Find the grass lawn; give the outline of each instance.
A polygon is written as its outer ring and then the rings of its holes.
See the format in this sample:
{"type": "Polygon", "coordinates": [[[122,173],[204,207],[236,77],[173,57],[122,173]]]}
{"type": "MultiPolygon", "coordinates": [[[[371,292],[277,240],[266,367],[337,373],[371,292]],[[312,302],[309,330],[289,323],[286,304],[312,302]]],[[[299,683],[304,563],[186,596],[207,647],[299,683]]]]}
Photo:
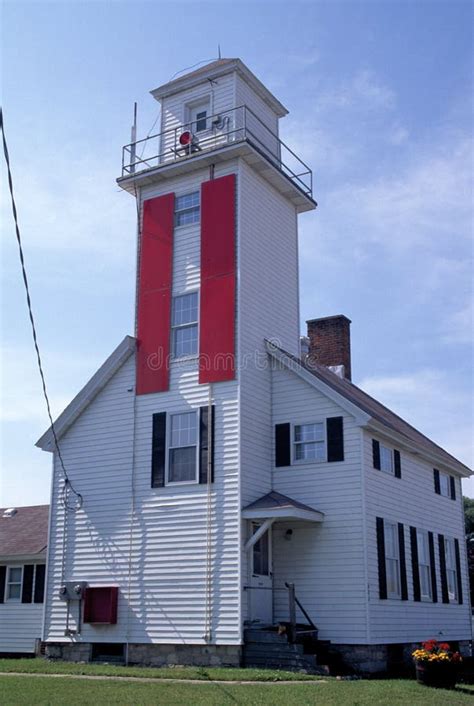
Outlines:
{"type": "Polygon", "coordinates": [[[433,690],[417,684],[413,681],[390,680],[382,681],[340,681],[332,680],[290,684],[272,683],[239,684],[232,683],[220,684],[213,683],[189,684],[158,680],[154,683],[137,682],[132,679],[103,681],[83,679],[9,675],[0,677],[0,699],[3,706],[158,706],[225,706],[238,704],[244,706],[462,706],[473,702],[472,695],[458,691],[433,690]]]}
{"type": "Polygon", "coordinates": [[[380,680],[338,681],[332,678],[321,678],[287,672],[262,670],[185,667],[156,669],[93,664],[79,664],[47,661],[42,659],[1,659],[0,672],[11,672],[0,678],[0,702],[2,706],[180,706],[224,706],[237,704],[241,706],[370,706],[462,706],[473,702],[474,687],[460,687],[454,691],[436,690],[425,687],[409,680],[380,680]],[[74,675],[123,677],[107,680],[78,678],[74,679],[74,675]],[[169,679],[199,679],[202,683],[173,682],[169,679]],[[304,682],[289,684],[277,683],[286,680],[304,680],[304,682]],[[140,677],[152,678],[153,682],[135,681],[140,677]],[[252,684],[231,683],[239,680],[256,682],[252,684]],[[229,682],[220,685],[213,680],[229,682]],[[71,675],[55,677],[54,674],[71,675]]]}

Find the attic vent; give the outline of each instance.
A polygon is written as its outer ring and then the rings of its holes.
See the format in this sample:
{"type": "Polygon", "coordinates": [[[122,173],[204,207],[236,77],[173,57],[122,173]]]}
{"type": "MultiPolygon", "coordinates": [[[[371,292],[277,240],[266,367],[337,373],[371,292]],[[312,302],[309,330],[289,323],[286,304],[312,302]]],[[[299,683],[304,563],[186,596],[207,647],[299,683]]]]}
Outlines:
{"type": "Polygon", "coordinates": [[[16,513],[17,515],[17,509],[15,508],[8,508],[4,510],[3,515],[4,518],[13,517],[16,513]]]}

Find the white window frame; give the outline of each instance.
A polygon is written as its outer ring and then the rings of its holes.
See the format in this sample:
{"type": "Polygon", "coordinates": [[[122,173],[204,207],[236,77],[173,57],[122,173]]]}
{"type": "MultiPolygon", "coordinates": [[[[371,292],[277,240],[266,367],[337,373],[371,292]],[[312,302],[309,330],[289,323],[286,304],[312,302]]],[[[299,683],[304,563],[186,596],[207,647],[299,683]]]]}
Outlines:
{"type": "Polygon", "coordinates": [[[417,528],[417,532],[418,568],[420,591],[420,596],[422,601],[432,602],[431,564],[430,556],[428,531],[417,528]],[[425,574],[428,588],[428,593],[423,593],[423,574],[425,574]],[[422,554],[424,554],[424,560],[422,560],[422,554]]]}
{"type": "Polygon", "coordinates": [[[291,450],[292,464],[297,465],[308,465],[319,464],[327,462],[327,433],[326,420],[320,420],[314,421],[304,422],[292,423],[291,428],[291,450]],[[311,425],[322,425],[323,429],[323,442],[295,442],[295,431],[297,427],[306,426],[311,425]],[[309,443],[322,443],[323,447],[323,458],[319,459],[296,459],[296,446],[309,443]]]}
{"type": "Polygon", "coordinates": [[[195,359],[199,357],[199,340],[200,328],[199,324],[200,302],[200,289],[195,289],[175,294],[172,297],[171,326],[171,357],[172,361],[179,361],[195,359]],[[190,322],[183,324],[173,325],[174,300],[192,294],[197,294],[197,320],[194,322],[190,322]],[[180,329],[188,328],[196,326],[197,334],[197,347],[196,352],[177,356],[175,350],[175,330],[180,329]]]}
{"type": "Polygon", "coordinates": [[[14,566],[7,566],[6,578],[5,587],[5,602],[21,602],[22,596],[24,569],[23,565],[16,565],[14,566]],[[21,577],[19,583],[18,581],[12,582],[10,579],[10,575],[11,571],[18,569],[21,571],[21,577]],[[17,597],[10,597],[10,585],[20,585],[20,595],[17,597]]]}
{"type": "Polygon", "coordinates": [[[395,475],[394,458],[394,452],[392,448],[386,446],[379,441],[380,459],[380,470],[391,475],[395,475]],[[383,451],[387,452],[390,456],[390,468],[384,468],[382,459],[384,458],[383,451]]]}
{"type": "Polygon", "coordinates": [[[455,543],[454,539],[445,537],[444,548],[445,553],[446,575],[449,603],[458,603],[458,581],[456,561],[455,543]],[[450,590],[450,575],[452,578],[452,583],[454,590],[450,590]],[[449,551],[449,547],[451,547],[451,552],[449,551]]]}
{"type": "Polygon", "coordinates": [[[439,473],[440,495],[444,497],[451,498],[451,484],[450,475],[441,471],[439,473]],[[443,488],[443,482],[446,485],[443,488]]]}
{"type": "Polygon", "coordinates": [[[384,520],[384,534],[385,556],[385,564],[387,580],[387,597],[391,599],[401,599],[401,583],[400,560],[400,551],[398,535],[398,525],[397,523],[384,520]],[[388,578],[389,574],[389,562],[396,562],[396,566],[398,590],[397,592],[389,591],[389,582],[388,578]],[[394,536],[395,557],[388,556],[387,549],[388,544],[387,539],[387,532],[388,528],[393,528],[394,536]]]}
{"type": "Polygon", "coordinates": [[[185,127],[198,136],[211,130],[211,119],[213,112],[212,97],[212,93],[207,93],[194,100],[187,102],[184,107],[184,111],[183,122],[185,127]],[[196,131],[193,127],[192,123],[196,122],[195,116],[198,112],[202,112],[202,110],[206,110],[206,128],[202,130],[196,131]]]}
{"type": "Polygon", "coordinates": [[[200,444],[199,423],[200,425],[199,409],[186,409],[169,413],[167,422],[166,441],[165,475],[165,484],[168,486],[174,486],[193,485],[199,483],[199,462],[200,444]],[[172,417],[190,413],[194,413],[196,420],[196,469],[195,478],[193,479],[182,481],[169,481],[170,465],[170,453],[173,448],[187,448],[171,446],[172,417]]]}
{"type": "Polygon", "coordinates": [[[174,228],[177,229],[195,227],[193,226],[199,225],[201,218],[201,208],[200,189],[193,189],[195,190],[185,192],[180,194],[176,194],[174,213],[174,228]],[[187,223],[178,224],[178,214],[194,211],[197,210],[198,216],[197,220],[187,223]],[[181,208],[177,208],[178,200],[188,196],[192,196],[197,194],[198,200],[198,204],[181,208]]]}

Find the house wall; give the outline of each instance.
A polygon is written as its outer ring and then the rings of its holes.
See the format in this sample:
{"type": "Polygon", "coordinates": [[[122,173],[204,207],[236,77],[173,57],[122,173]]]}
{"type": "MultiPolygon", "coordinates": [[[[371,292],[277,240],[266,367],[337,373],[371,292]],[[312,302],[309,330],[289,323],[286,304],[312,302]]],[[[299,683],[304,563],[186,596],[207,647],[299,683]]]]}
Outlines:
{"type": "Polygon", "coordinates": [[[438,495],[434,492],[433,466],[401,449],[401,479],[373,468],[372,449],[372,438],[377,438],[390,448],[401,448],[388,440],[363,432],[364,468],[366,492],[366,523],[365,534],[368,551],[369,611],[369,635],[371,644],[386,643],[416,642],[431,638],[441,638],[445,640],[466,640],[471,638],[471,621],[469,601],[469,589],[465,550],[462,498],[460,479],[456,479],[456,500],[438,495]],[[376,531],[376,516],[405,525],[405,545],[408,591],[408,600],[379,599],[376,531]],[[414,602],[409,526],[433,532],[435,536],[435,551],[438,594],[438,602],[414,602]],[[442,604],[437,534],[458,539],[460,543],[464,604],[442,604]]]}
{"type": "MultiPolygon", "coordinates": [[[[37,641],[42,637],[43,603],[23,603],[19,601],[7,600],[0,604],[0,653],[34,653],[37,641]]],[[[25,562],[6,562],[2,561],[2,565],[11,566],[23,566],[25,562]]]]}
{"type": "Polygon", "coordinates": [[[279,152],[277,136],[279,132],[278,117],[274,111],[253,89],[247,82],[238,75],[235,76],[236,85],[236,107],[244,105],[250,109],[246,113],[245,119],[248,132],[249,139],[253,139],[259,147],[263,149],[266,154],[273,156],[278,156],[279,152]]]}
{"type": "Polygon", "coordinates": [[[294,582],[297,596],[320,630],[320,638],[330,640],[335,644],[357,644],[366,642],[366,581],[363,537],[364,533],[360,428],[356,425],[355,420],[327,397],[288,370],[276,368],[272,374],[273,381],[272,398],[273,423],[307,423],[325,421],[328,417],[343,416],[345,461],[341,462],[297,464],[287,467],[273,468],[273,486],[275,490],[324,513],[323,523],[278,522],[273,525],[274,586],[276,590],[274,598],[274,614],[277,621],[288,621],[288,600],[284,585],[285,581],[294,582]],[[291,540],[285,540],[285,531],[290,528],[294,530],[291,540]]]}
{"type": "MultiPolygon", "coordinates": [[[[211,582],[212,604],[212,641],[222,645],[239,644],[241,640],[239,539],[240,527],[238,423],[238,382],[234,381],[212,385],[212,399],[215,406],[215,480],[212,493],[211,522],[212,573],[207,575],[207,487],[199,484],[151,489],[152,414],[163,411],[172,412],[198,408],[208,403],[210,386],[198,384],[197,359],[171,364],[169,392],[134,397],[135,371],[132,356],[63,437],[61,450],[73,483],[84,496],[84,507],[69,519],[66,579],[87,581],[92,585],[116,583],[119,587],[118,621],[116,626],[83,626],[81,640],[85,642],[178,643],[204,644],[207,581],[211,582]],[[130,548],[130,528],[133,466],[135,508],[130,548]],[[130,556],[132,564],[130,592],[128,573],[130,556]]],[[[57,503],[58,484],[56,479],[53,494],[51,556],[46,635],[49,641],[64,641],[65,605],[56,598],[60,582],[62,515],[57,503]]],[[[175,294],[196,288],[200,281],[199,224],[175,229],[173,290],[175,294]]],[[[201,182],[209,178],[209,170],[201,170],[190,177],[174,180],[142,192],[143,199],[174,191],[184,193],[198,189],[201,182]]],[[[230,162],[216,169],[216,177],[235,171],[238,163],[230,162]]]]}

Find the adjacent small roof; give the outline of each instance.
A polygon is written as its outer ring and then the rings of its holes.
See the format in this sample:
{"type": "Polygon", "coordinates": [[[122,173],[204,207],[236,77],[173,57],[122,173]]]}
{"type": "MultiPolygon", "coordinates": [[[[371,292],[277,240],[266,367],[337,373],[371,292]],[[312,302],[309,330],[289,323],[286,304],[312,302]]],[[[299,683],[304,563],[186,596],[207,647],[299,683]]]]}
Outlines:
{"type": "Polygon", "coordinates": [[[0,508],[0,557],[30,556],[40,554],[45,550],[47,545],[48,529],[49,505],[39,505],[13,508],[0,508]],[[15,510],[9,516],[5,516],[6,510],[15,510]]]}
{"type": "Polygon", "coordinates": [[[348,380],[340,377],[326,367],[313,362],[300,359],[275,345],[273,342],[267,341],[267,351],[282,361],[286,358],[289,364],[288,368],[297,372],[302,370],[329,387],[368,416],[368,425],[373,427],[373,422],[379,423],[380,427],[400,435],[416,446],[420,453],[425,452],[437,457],[440,463],[444,463],[451,468],[455,469],[464,476],[468,476],[472,473],[470,469],[411,425],[388,408],[348,380]],[[278,352],[284,357],[278,356],[278,352]]]}
{"type": "Polygon", "coordinates": [[[247,82],[276,113],[279,117],[283,117],[288,114],[288,111],[283,105],[250,70],[239,58],[225,58],[213,61],[193,71],[184,74],[166,83],[151,91],[151,93],[156,100],[160,100],[166,97],[195,86],[209,78],[215,79],[219,76],[235,71],[247,82]]]}
{"type": "Polygon", "coordinates": [[[245,507],[242,511],[242,517],[245,519],[265,519],[269,518],[280,519],[292,519],[307,520],[315,522],[321,522],[324,518],[324,513],[318,511],[311,507],[275,491],[274,490],[262,497],[245,507]]]}

